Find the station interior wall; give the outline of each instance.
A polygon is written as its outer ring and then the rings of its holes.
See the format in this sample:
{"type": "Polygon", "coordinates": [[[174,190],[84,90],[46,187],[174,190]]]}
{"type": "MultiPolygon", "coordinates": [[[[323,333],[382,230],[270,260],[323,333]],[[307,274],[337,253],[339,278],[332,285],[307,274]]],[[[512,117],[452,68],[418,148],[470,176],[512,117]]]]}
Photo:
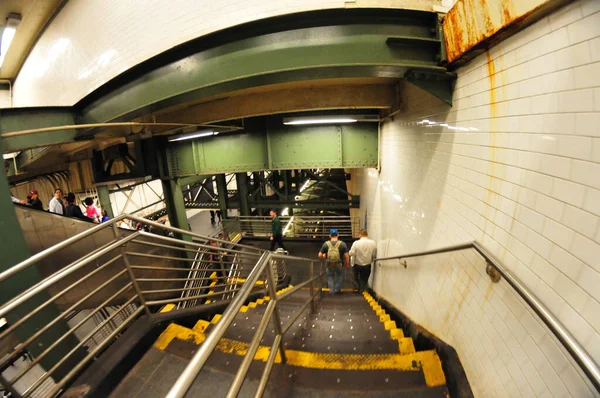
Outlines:
{"type": "MultiPolygon", "coordinates": [[[[366,222],[370,236],[378,242],[379,256],[391,256],[475,240],[479,241],[511,271],[556,315],[595,360],[600,363],[600,152],[600,2],[593,0],[577,1],[511,37],[458,70],[452,109],[415,86],[405,84],[402,112],[381,124],[381,173],[374,169],[360,171],[361,219],[366,222]]],[[[547,329],[504,281],[494,285],[485,272],[485,261],[471,250],[406,260],[409,268],[400,267],[396,259],[374,269],[373,289],[413,319],[457,350],[476,396],[518,397],[547,396],[594,397],[578,368],[547,329]]]]}

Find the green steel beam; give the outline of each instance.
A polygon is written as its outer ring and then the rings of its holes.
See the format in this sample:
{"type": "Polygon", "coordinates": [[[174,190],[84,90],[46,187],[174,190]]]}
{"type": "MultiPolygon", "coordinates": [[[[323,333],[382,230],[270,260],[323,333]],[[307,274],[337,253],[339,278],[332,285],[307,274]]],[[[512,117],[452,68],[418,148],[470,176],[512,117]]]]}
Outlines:
{"type": "MultiPolygon", "coordinates": [[[[446,68],[438,66],[441,42],[439,35],[437,13],[403,10],[324,10],[257,21],[202,37],[159,55],[120,75],[89,95],[73,107],[12,109],[0,111],[0,133],[55,126],[118,121],[127,121],[150,114],[165,108],[236,90],[280,83],[320,79],[373,77],[402,78],[408,70],[446,72],[446,68]]],[[[6,138],[5,151],[12,151],[91,138],[97,129],[59,131],[6,138]]]]}
{"type": "MultiPolygon", "coordinates": [[[[190,229],[186,213],[185,205],[181,186],[173,179],[169,179],[165,180],[162,180],[163,191],[165,199],[166,208],[169,220],[172,226],[178,228],[188,231],[190,229]]],[[[188,234],[180,237],[181,238],[190,241],[192,240],[188,234]]]]}
{"type": "MultiPolygon", "coordinates": [[[[0,264],[0,272],[5,271],[30,257],[30,252],[15,212],[5,171],[3,165],[0,172],[0,252],[2,252],[2,260],[0,264]]],[[[43,279],[36,267],[32,266],[23,270],[17,274],[0,283],[0,302],[5,303],[12,299],[43,279]]],[[[59,317],[60,313],[54,305],[49,305],[15,330],[20,341],[24,341],[39,330],[42,325],[46,325],[59,317]]],[[[65,322],[59,321],[30,345],[26,348],[36,357],[70,330],[65,322]]],[[[78,344],[77,339],[71,335],[58,345],[41,360],[41,365],[47,370],[51,368],[78,344]]],[[[36,295],[5,316],[9,324],[14,323],[40,306],[50,298],[45,291],[36,295]]],[[[78,350],[51,376],[61,378],[82,358],[83,350],[78,350]]],[[[0,153],[2,152],[4,140],[0,138],[0,153]]]]}
{"type": "Polygon", "coordinates": [[[457,76],[456,73],[415,70],[411,70],[406,73],[405,78],[406,81],[415,85],[447,103],[448,105],[452,106],[452,100],[453,86],[457,76]]]}
{"type": "Polygon", "coordinates": [[[110,193],[107,185],[99,185],[101,186],[97,186],[98,198],[102,209],[106,211],[109,218],[114,218],[114,215],[112,207],[110,200],[110,193]]]}
{"type": "Polygon", "coordinates": [[[424,41],[437,39],[437,15],[433,13],[396,10],[361,11],[337,10],[320,13],[329,13],[327,18],[313,19],[294,17],[289,22],[267,31],[263,27],[271,21],[262,21],[234,36],[220,39],[216,36],[201,38],[182,49],[165,53],[141,65],[80,102],[83,123],[91,123],[131,119],[161,109],[232,91],[257,86],[303,80],[348,77],[388,77],[401,78],[407,70],[414,68],[445,71],[438,63],[440,42],[436,40],[433,45],[423,46],[424,41]],[[389,37],[413,38],[398,46],[387,45],[389,37]],[[356,14],[355,19],[340,17],[356,14]],[[291,21],[298,26],[293,28],[291,21]]]}
{"type": "Polygon", "coordinates": [[[240,205],[240,214],[243,216],[250,216],[250,210],[248,202],[249,197],[248,186],[248,176],[246,172],[241,173],[236,173],[236,181],[238,190],[240,205]]]}
{"type": "Polygon", "coordinates": [[[219,174],[215,176],[216,181],[218,198],[219,208],[221,210],[223,218],[227,218],[227,202],[228,194],[226,178],[225,174],[219,174]]]}
{"type": "MultiPolygon", "coordinates": [[[[352,200],[325,200],[321,199],[315,200],[289,200],[285,201],[271,200],[263,200],[259,201],[253,200],[248,201],[249,208],[267,209],[288,207],[293,208],[328,210],[346,210],[350,208],[360,208],[360,197],[354,196],[352,200]]],[[[206,202],[192,202],[185,202],[185,207],[189,209],[220,209],[218,201],[206,202]]],[[[240,201],[227,201],[228,208],[241,208],[240,201]]]]}
{"type": "Polygon", "coordinates": [[[181,186],[188,185],[194,185],[198,183],[203,182],[206,178],[210,178],[212,176],[210,175],[195,175],[191,176],[177,179],[177,183],[181,186]]]}
{"type": "MultiPolygon", "coordinates": [[[[8,133],[17,131],[30,130],[68,125],[73,125],[77,123],[76,111],[71,107],[41,107],[37,108],[10,108],[0,110],[0,134],[8,133]]],[[[37,148],[62,143],[74,141],[78,132],[76,129],[69,129],[36,134],[24,135],[3,138],[4,143],[3,148],[4,152],[14,152],[29,148],[37,148]]]]}
{"type": "Polygon", "coordinates": [[[335,125],[308,127],[304,126],[284,126],[280,119],[269,123],[268,131],[224,134],[206,139],[174,142],[169,144],[166,149],[170,174],[178,178],[200,174],[230,173],[272,169],[333,168],[376,167],[378,148],[377,123],[359,123],[347,125],[335,125]]]}

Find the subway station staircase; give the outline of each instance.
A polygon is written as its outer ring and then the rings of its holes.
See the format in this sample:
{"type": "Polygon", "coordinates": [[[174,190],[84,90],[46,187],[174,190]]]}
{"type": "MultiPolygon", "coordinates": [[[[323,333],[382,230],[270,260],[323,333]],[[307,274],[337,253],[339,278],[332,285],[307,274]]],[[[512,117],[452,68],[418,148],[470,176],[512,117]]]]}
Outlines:
{"type": "MultiPolygon", "coordinates": [[[[315,243],[290,243],[295,257],[264,251],[261,243],[224,241],[167,226],[130,215],[123,215],[105,224],[81,226],[81,232],[40,251],[30,258],[0,274],[1,286],[14,288],[17,295],[0,305],[0,315],[10,320],[0,329],[1,365],[6,371],[0,379],[4,392],[14,397],[236,397],[258,396],[275,397],[450,397],[441,361],[436,350],[417,351],[413,342],[370,294],[344,288],[341,294],[332,295],[324,286],[324,266],[316,257],[315,243]],[[117,225],[125,218],[150,225],[156,232],[121,230],[117,225]],[[183,374],[188,374],[189,386],[174,393],[183,374]],[[188,371],[204,349],[204,360],[196,370],[188,371]]],[[[47,214],[36,214],[36,222],[46,225],[46,229],[26,231],[32,248],[50,227],[73,227],[72,221],[47,214]]],[[[24,211],[23,220],[33,218],[24,211]]]]}
{"type": "MultiPolygon", "coordinates": [[[[346,292],[336,295],[325,294],[314,310],[307,307],[283,338],[287,362],[283,364],[279,354],[263,397],[331,397],[354,396],[387,397],[449,397],[440,359],[434,350],[416,352],[413,343],[368,293],[346,292]]],[[[163,397],[167,394],[194,354],[220,319],[219,314],[210,321],[199,320],[191,329],[171,322],[150,349],[112,393],[110,397],[163,397]]],[[[225,396],[260,321],[270,297],[266,296],[242,307],[188,392],[188,397],[218,397],[225,396]]],[[[239,397],[253,396],[276,334],[275,328],[270,324],[255,355],[239,397]]],[[[309,296],[309,290],[302,290],[297,294],[282,302],[280,308],[281,324],[285,323],[309,296]]],[[[166,306],[162,311],[169,311],[173,306],[166,306]]],[[[279,291],[278,295],[287,291],[289,287],[279,291]]]]}

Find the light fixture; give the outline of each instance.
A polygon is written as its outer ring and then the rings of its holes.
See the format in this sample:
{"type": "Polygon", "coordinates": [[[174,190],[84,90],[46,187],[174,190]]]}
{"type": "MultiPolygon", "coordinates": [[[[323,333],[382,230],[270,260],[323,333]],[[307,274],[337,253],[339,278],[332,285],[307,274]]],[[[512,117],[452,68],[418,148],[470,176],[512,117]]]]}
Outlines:
{"type": "Polygon", "coordinates": [[[282,235],[285,235],[288,231],[294,219],[294,216],[292,216],[284,229],[282,233],[282,235]]]}
{"type": "Polygon", "coordinates": [[[300,189],[300,191],[298,192],[302,193],[308,186],[310,182],[310,179],[308,179],[303,185],[300,189]]]}
{"type": "Polygon", "coordinates": [[[286,118],[283,119],[283,125],[305,125],[328,124],[333,124],[354,123],[358,121],[358,119],[350,116],[318,116],[314,117],[308,117],[286,118]]]}
{"type": "Polygon", "coordinates": [[[13,39],[16,32],[17,27],[21,21],[21,15],[16,13],[9,13],[7,20],[6,26],[5,26],[0,39],[0,67],[1,67],[5,58],[7,52],[11,44],[13,39]]]}
{"type": "Polygon", "coordinates": [[[196,132],[177,136],[168,139],[169,142],[173,142],[186,140],[217,135],[218,133],[219,132],[209,131],[198,131],[200,132],[196,132]]]}

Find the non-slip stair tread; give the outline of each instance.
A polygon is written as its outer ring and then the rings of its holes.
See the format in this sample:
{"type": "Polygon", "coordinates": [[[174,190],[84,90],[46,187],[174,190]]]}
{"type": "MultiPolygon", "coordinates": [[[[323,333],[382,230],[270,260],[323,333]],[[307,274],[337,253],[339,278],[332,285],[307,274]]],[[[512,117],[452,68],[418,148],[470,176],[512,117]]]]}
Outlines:
{"type": "Polygon", "coordinates": [[[388,339],[381,339],[381,341],[375,341],[378,339],[368,340],[357,340],[354,342],[315,339],[303,337],[287,342],[286,348],[310,352],[321,353],[344,354],[394,354],[399,352],[398,342],[388,339]]]}
{"type": "MultiPolygon", "coordinates": [[[[401,372],[394,370],[363,370],[359,371],[307,368],[276,363],[273,368],[268,388],[272,392],[265,396],[293,396],[291,395],[272,395],[273,391],[304,389],[314,389],[313,392],[326,391],[339,393],[344,392],[372,392],[412,390],[427,387],[422,371],[409,371],[401,372]]],[[[205,384],[214,382],[211,377],[216,372],[235,374],[242,362],[243,356],[215,351],[208,360],[205,367],[197,378],[195,384],[205,384]]],[[[183,359],[191,359],[198,347],[188,342],[183,341],[175,342],[166,350],[171,354],[179,356],[183,359]]],[[[264,362],[254,360],[251,365],[247,377],[247,383],[259,380],[264,369],[264,362]]]]}
{"type": "Polygon", "coordinates": [[[134,367],[111,394],[110,397],[114,398],[129,397],[133,398],[140,397],[164,397],[168,392],[183,370],[190,361],[152,347],[134,367]]]}

